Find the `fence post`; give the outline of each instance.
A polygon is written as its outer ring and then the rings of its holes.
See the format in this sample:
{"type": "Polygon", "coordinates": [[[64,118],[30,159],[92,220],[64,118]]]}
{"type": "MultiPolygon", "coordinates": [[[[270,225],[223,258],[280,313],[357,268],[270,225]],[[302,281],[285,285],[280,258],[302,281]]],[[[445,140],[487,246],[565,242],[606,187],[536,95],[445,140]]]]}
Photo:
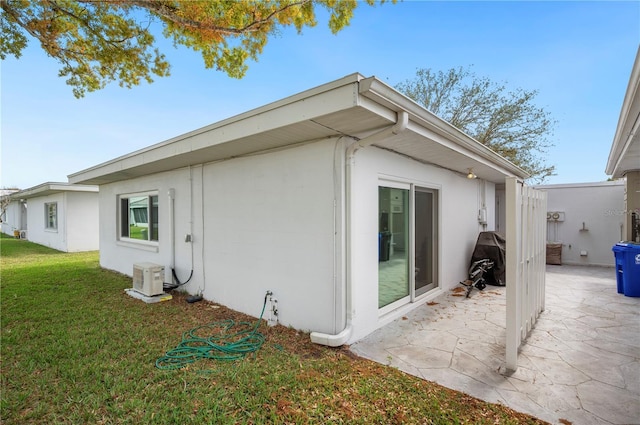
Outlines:
{"type": "Polygon", "coordinates": [[[505,179],[506,207],[506,367],[508,371],[515,371],[517,367],[517,359],[520,342],[521,329],[520,320],[521,316],[520,289],[521,229],[521,184],[516,177],[510,177],[505,179]]]}
{"type": "Polygon", "coordinates": [[[506,190],[506,336],[506,370],[516,371],[519,346],[532,329],[540,313],[544,309],[546,254],[546,193],[526,186],[515,178],[507,178],[505,182],[506,190]]]}

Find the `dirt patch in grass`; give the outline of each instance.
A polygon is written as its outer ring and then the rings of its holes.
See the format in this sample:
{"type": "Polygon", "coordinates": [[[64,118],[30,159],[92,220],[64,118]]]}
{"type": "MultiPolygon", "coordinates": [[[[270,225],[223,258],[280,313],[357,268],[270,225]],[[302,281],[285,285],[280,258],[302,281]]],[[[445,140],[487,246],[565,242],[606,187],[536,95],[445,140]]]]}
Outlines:
{"type": "MultiPolygon", "coordinates": [[[[334,413],[334,420],[357,423],[443,423],[439,420],[431,421],[428,416],[420,419],[421,401],[415,402],[415,394],[420,394],[420,398],[436,404],[441,416],[453,418],[453,422],[475,424],[546,424],[546,422],[497,404],[488,403],[463,393],[443,387],[438,384],[408,375],[394,368],[359,357],[346,346],[332,348],[312,343],[309,334],[282,325],[268,326],[264,320],[258,330],[266,336],[265,350],[281,350],[300,359],[296,380],[304,389],[302,393],[310,392],[311,399],[300,400],[299,395],[277,392],[273,394],[273,404],[268,407],[276,416],[290,419],[292,423],[315,423],[307,416],[310,411],[324,406],[334,413]],[[365,417],[382,419],[362,420],[362,412],[368,412],[365,417]],[[404,397],[412,397],[414,402],[403,403],[404,397]]],[[[211,321],[231,319],[235,321],[253,321],[258,320],[213,302],[205,301],[194,304],[186,303],[184,294],[176,293],[170,302],[202,324],[211,321]]]]}
{"type": "MultiPolygon", "coordinates": [[[[257,319],[209,301],[187,303],[186,294],[175,292],[171,300],[155,304],[146,304],[127,295],[124,290],[131,287],[131,278],[99,268],[98,254],[55,254],[34,244],[3,240],[0,247],[2,271],[0,306],[1,317],[0,424],[90,423],[217,424],[314,424],[319,423],[381,424],[544,424],[540,420],[497,404],[492,404],[357,356],[346,347],[332,348],[311,343],[309,334],[284,326],[268,326],[265,320],[257,328],[266,338],[260,349],[236,361],[200,359],[180,369],[164,370],[157,367],[157,359],[180,343],[186,331],[226,319],[256,325],[257,319]]],[[[262,300],[256,300],[256,316],[261,312],[262,300]]]]}

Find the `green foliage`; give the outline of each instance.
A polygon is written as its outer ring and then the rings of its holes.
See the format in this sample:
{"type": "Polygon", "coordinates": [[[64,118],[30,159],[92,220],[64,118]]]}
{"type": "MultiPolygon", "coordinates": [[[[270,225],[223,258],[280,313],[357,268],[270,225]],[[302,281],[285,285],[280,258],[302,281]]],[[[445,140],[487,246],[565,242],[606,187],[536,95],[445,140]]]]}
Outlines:
{"type": "MultiPolygon", "coordinates": [[[[154,76],[163,77],[170,75],[170,66],[164,55],[154,47],[155,40],[149,29],[152,22],[159,22],[164,26],[163,34],[177,45],[182,45],[201,53],[206,68],[215,68],[235,78],[241,78],[247,73],[247,60],[257,60],[269,38],[278,32],[280,28],[294,26],[300,34],[304,27],[316,26],[315,8],[320,6],[330,12],[328,26],[334,34],[348,25],[359,2],[355,0],[239,0],[221,1],[199,0],[182,1],[168,0],[93,1],[87,0],[2,0],[0,58],[5,59],[9,54],[19,58],[30,37],[37,39],[47,54],[61,63],[60,76],[66,78],[76,97],[104,88],[109,82],[118,81],[120,86],[131,88],[144,80],[151,83],[154,76]]],[[[366,0],[366,4],[373,5],[376,0],[366,0]]]]}
{"type": "Polygon", "coordinates": [[[555,166],[547,164],[544,158],[548,148],[552,146],[549,137],[552,132],[555,122],[543,108],[537,107],[534,103],[537,92],[520,89],[508,92],[504,85],[496,83],[485,77],[478,77],[468,69],[460,68],[436,72],[429,69],[418,69],[415,78],[398,84],[396,88],[415,101],[521,168],[530,175],[530,179],[541,182],[554,174],[555,166]]]}

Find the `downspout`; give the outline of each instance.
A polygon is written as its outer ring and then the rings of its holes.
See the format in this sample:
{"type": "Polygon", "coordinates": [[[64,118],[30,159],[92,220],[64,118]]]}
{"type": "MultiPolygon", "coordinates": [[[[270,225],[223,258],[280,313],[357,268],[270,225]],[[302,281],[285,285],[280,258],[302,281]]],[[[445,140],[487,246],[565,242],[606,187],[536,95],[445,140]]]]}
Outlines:
{"type": "Polygon", "coordinates": [[[353,271],[351,265],[351,254],[354,240],[352,222],[354,222],[352,203],[352,193],[354,192],[352,174],[352,169],[355,164],[355,154],[359,149],[364,148],[387,138],[401,133],[407,128],[408,120],[408,114],[405,110],[397,112],[396,123],[380,131],[357,141],[348,147],[345,154],[346,160],[345,180],[346,198],[346,264],[347,271],[346,282],[345,304],[346,326],[342,331],[336,334],[329,334],[318,332],[313,332],[310,334],[311,342],[332,347],[337,347],[345,344],[349,339],[352,333],[353,291],[353,271]]]}
{"type": "MultiPolygon", "coordinates": [[[[169,212],[170,232],[169,234],[171,250],[170,269],[172,272],[175,267],[175,189],[171,188],[167,192],[169,203],[169,212]]],[[[170,281],[173,282],[172,278],[170,281]]]]}

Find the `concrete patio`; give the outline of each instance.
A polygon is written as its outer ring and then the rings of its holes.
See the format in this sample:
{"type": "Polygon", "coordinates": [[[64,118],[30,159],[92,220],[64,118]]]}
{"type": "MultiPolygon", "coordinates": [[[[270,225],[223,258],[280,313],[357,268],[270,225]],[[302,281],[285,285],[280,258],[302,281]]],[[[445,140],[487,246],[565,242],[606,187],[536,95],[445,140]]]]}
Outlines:
{"type": "Polygon", "coordinates": [[[554,424],[640,424],[640,298],[630,298],[616,292],[615,268],[568,266],[547,266],[546,281],[546,306],[529,337],[522,346],[518,359],[519,368],[513,375],[505,372],[505,327],[506,292],[504,287],[489,286],[483,291],[474,290],[470,298],[465,298],[463,292],[450,291],[375,332],[350,347],[353,352],[363,357],[396,367],[406,372],[490,402],[500,403],[554,424]]]}

